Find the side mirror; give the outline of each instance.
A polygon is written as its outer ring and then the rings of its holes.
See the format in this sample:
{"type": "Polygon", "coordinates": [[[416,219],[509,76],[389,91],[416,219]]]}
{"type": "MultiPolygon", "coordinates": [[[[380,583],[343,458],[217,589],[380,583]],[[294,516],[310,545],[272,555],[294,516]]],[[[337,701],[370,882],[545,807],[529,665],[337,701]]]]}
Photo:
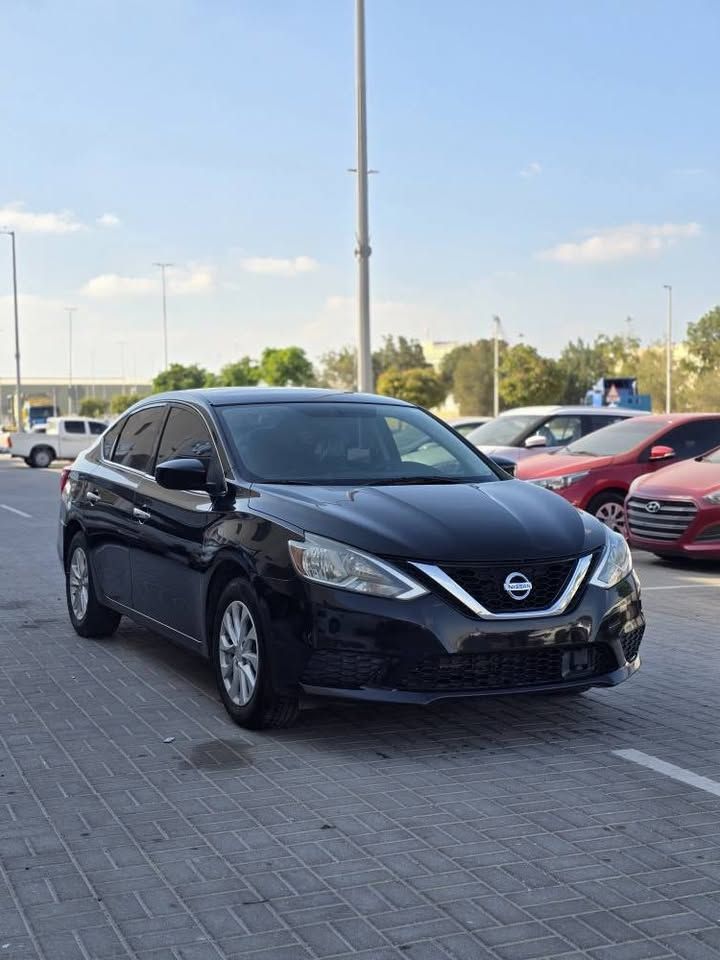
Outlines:
{"type": "Polygon", "coordinates": [[[179,458],[166,461],[157,465],[155,474],[158,484],[166,489],[184,491],[207,489],[207,467],[201,460],[193,458],[179,458]]]}
{"type": "Polygon", "coordinates": [[[546,447],[548,444],[547,437],[541,434],[536,434],[529,437],[525,440],[524,445],[527,448],[531,448],[546,447]]]}
{"type": "Polygon", "coordinates": [[[651,448],[649,457],[650,461],[658,461],[670,459],[676,456],[675,450],[671,447],[664,445],[656,445],[651,448]]]}

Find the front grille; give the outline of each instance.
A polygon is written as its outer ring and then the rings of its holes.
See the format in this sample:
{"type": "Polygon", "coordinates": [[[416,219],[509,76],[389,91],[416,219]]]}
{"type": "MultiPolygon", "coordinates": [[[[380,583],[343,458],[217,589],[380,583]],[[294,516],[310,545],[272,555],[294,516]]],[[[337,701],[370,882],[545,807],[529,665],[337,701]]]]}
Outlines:
{"type": "Polygon", "coordinates": [[[398,689],[415,692],[432,691],[462,691],[504,689],[556,684],[575,679],[588,679],[618,669],[616,658],[608,646],[602,645],[579,648],[551,648],[518,652],[506,652],[436,656],[427,657],[417,663],[398,679],[396,685],[398,689]],[[583,666],[581,670],[571,670],[570,658],[581,654],[583,666]]]}
{"type": "Polygon", "coordinates": [[[633,497],[628,500],[627,509],[628,526],[632,535],[641,539],[670,541],[679,539],[693,521],[697,512],[697,505],[692,500],[663,500],[648,498],[633,497]],[[648,505],[658,504],[657,509],[647,510],[648,505]]]}
{"type": "Polygon", "coordinates": [[[621,637],[621,642],[624,656],[628,663],[633,661],[638,655],[640,646],[644,632],[644,627],[640,627],[621,637]]]}
{"type": "Polygon", "coordinates": [[[360,653],[343,651],[321,650],[314,653],[305,668],[301,681],[307,685],[347,689],[377,685],[380,677],[388,662],[386,658],[360,653]]]}
{"type": "Polygon", "coordinates": [[[559,598],[568,584],[579,562],[575,558],[538,562],[521,562],[498,564],[466,565],[456,564],[443,566],[442,570],[486,609],[492,613],[516,613],[520,616],[527,612],[544,610],[552,606],[559,598]],[[506,578],[517,571],[532,583],[532,591],[526,599],[520,600],[509,595],[504,588],[506,578]]]}

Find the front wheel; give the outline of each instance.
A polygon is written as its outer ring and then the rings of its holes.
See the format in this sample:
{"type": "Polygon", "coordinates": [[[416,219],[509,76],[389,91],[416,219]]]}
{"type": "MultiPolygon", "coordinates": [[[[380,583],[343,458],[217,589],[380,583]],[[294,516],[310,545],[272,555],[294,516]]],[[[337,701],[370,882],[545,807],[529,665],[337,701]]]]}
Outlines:
{"type": "Polygon", "coordinates": [[[607,492],[594,497],[587,510],[612,530],[625,536],[627,531],[623,496],[619,493],[607,492]]]}
{"type": "Polygon", "coordinates": [[[212,657],[219,693],[225,707],[232,719],[241,726],[253,729],[290,727],[298,715],[298,697],[278,696],[272,688],[270,664],[271,650],[267,637],[259,604],[253,590],[243,580],[234,580],[229,583],[220,597],[214,619],[212,639],[212,657]]]}
{"type": "Polygon", "coordinates": [[[73,628],[82,637],[100,638],[110,636],[116,631],[121,618],[120,614],[104,606],[97,600],[89,560],[87,543],[83,533],[78,533],[73,537],[68,551],[66,569],[66,595],[68,611],[73,628]]]}

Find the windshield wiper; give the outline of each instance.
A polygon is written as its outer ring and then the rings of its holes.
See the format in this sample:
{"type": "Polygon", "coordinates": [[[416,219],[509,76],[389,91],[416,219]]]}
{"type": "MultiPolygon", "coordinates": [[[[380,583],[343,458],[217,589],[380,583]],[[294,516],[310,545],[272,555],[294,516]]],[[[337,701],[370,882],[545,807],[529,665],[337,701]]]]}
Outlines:
{"type": "Polygon", "coordinates": [[[565,448],[564,452],[572,456],[586,456],[595,457],[599,455],[599,454],[590,451],[582,450],[572,450],[565,448]]]}

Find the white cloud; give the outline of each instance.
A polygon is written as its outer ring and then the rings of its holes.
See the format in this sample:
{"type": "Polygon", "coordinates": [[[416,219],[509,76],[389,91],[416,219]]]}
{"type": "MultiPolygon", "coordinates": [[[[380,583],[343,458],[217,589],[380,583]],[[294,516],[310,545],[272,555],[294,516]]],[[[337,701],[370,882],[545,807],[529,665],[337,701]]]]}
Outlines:
{"type": "Polygon", "coordinates": [[[99,275],[88,281],[80,290],[81,295],[90,297],[107,299],[116,297],[143,296],[153,292],[157,284],[150,277],[135,277],[123,276],[113,273],[99,275]]]}
{"type": "Polygon", "coordinates": [[[96,223],[101,226],[106,227],[114,227],[120,225],[120,221],[119,217],[112,213],[107,212],[97,218],[96,223]]]}
{"type": "Polygon", "coordinates": [[[247,272],[268,275],[290,277],[312,272],[318,269],[319,263],[311,257],[302,255],[291,258],[253,257],[242,259],[241,266],[247,272]]]}
{"type": "Polygon", "coordinates": [[[55,212],[36,213],[25,209],[24,204],[17,202],[7,204],[0,208],[0,228],[7,228],[26,233],[53,234],[64,234],[77,232],[86,228],[84,224],[77,220],[71,212],[66,210],[55,212]]]}
{"type": "MultiPolygon", "coordinates": [[[[81,295],[99,299],[107,299],[125,297],[140,297],[158,293],[160,289],[160,275],[136,276],[124,276],[113,273],[99,275],[88,281],[80,290],[81,295]]],[[[168,294],[181,296],[206,292],[215,286],[215,269],[206,265],[192,264],[186,267],[167,268],[167,284],[168,294]]]]}
{"type": "Polygon", "coordinates": [[[520,176],[524,178],[532,178],[539,175],[542,171],[542,167],[540,163],[536,161],[530,163],[520,171],[520,176]]]}
{"type": "Polygon", "coordinates": [[[691,222],[683,224],[668,223],[656,225],[636,223],[598,230],[577,242],[564,243],[538,253],[537,256],[541,259],[565,263],[599,263],[653,255],[682,240],[698,236],[702,232],[699,223],[691,222]]]}

